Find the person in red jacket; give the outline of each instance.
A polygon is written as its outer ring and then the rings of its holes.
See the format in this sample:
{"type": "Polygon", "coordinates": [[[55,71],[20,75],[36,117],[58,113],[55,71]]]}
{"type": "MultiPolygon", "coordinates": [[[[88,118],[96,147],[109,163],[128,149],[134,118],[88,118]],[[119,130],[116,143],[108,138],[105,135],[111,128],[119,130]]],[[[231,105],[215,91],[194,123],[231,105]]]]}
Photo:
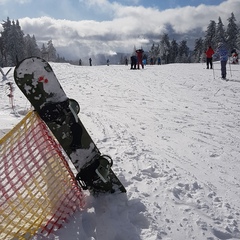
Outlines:
{"type": "Polygon", "coordinates": [[[140,64],[142,66],[142,70],[144,68],[143,61],[142,63],[143,57],[143,51],[144,53],[143,49],[138,49],[137,51],[136,49],[137,59],[137,65],[139,70],[139,66],[140,64]]]}
{"type": "Polygon", "coordinates": [[[213,68],[212,57],[213,53],[214,55],[214,51],[210,45],[209,47],[205,53],[207,58],[206,65],[207,63],[207,69],[209,69],[209,64],[211,69],[213,68]]]}

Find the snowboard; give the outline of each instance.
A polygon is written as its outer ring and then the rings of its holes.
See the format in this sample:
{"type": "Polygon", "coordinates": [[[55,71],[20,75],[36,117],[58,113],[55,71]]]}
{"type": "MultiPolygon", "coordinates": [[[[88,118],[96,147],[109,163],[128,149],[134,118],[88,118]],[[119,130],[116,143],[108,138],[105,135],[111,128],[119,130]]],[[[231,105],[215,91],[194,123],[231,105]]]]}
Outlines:
{"type": "Polygon", "coordinates": [[[85,190],[89,190],[92,194],[126,192],[126,189],[111,168],[113,163],[111,157],[107,155],[102,155],[78,116],[80,109],[78,102],[73,99],[67,97],[67,96],[59,82],[49,63],[43,59],[38,57],[30,57],[19,62],[14,70],[14,78],[17,85],[30,102],[43,121],[45,122],[64,150],[70,159],[77,171],[76,179],[81,187],[85,190]]]}

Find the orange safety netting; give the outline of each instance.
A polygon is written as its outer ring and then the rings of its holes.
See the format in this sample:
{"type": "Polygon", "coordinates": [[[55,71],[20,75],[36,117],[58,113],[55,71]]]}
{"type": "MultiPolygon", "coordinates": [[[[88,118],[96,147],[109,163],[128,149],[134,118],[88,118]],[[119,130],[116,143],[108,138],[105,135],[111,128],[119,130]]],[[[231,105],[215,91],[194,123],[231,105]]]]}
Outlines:
{"type": "Polygon", "coordinates": [[[0,239],[28,239],[36,233],[40,233],[46,235],[61,227],[62,223],[76,210],[82,208],[84,204],[84,196],[81,190],[75,181],[73,173],[69,167],[64,155],[62,149],[48,129],[44,122],[40,119],[36,113],[32,111],[27,114],[22,121],[0,140],[0,232],[0,239]]]}

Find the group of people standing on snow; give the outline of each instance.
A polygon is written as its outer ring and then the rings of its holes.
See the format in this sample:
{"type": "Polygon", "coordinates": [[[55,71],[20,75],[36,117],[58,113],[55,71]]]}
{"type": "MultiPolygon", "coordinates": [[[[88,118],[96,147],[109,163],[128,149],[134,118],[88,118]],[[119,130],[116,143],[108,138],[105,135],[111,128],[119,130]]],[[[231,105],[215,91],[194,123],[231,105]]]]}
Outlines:
{"type": "Polygon", "coordinates": [[[141,49],[136,50],[136,54],[133,54],[131,57],[131,69],[140,69],[140,64],[143,70],[144,68],[143,59],[143,55],[144,51],[141,47],[141,49]]]}
{"type": "MultiPolygon", "coordinates": [[[[213,57],[219,57],[221,66],[221,73],[222,79],[226,79],[227,74],[226,67],[228,59],[228,51],[225,45],[222,42],[218,43],[218,46],[215,52],[210,45],[205,53],[206,55],[206,60],[207,68],[208,70],[210,65],[210,69],[213,69],[213,57]]],[[[238,56],[236,50],[234,50],[231,52],[233,61],[232,63],[238,63],[238,56]]]]}

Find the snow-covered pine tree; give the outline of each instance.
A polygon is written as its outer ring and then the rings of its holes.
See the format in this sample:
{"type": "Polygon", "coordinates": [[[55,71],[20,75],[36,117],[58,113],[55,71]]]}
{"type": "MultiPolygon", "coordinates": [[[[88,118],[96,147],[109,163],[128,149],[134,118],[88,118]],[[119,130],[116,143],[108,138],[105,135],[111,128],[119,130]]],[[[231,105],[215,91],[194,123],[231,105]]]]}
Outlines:
{"type": "Polygon", "coordinates": [[[16,40],[17,49],[16,47],[17,51],[17,56],[19,61],[23,60],[26,56],[25,55],[25,47],[24,36],[24,32],[22,30],[18,20],[16,20],[16,24],[15,26],[16,30],[17,42],[16,40]]]}
{"type": "Polygon", "coordinates": [[[11,62],[7,46],[8,38],[11,27],[11,22],[9,18],[9,16],[5,22],[4,20],[2,24],[3,30],[1,33],[1,40],[2,44],[1,48],[2,58],[2,66],[8,66],[9,64],[9,62],[11,62]]]}
{"type": "Polygon", "coordinates": [[[226,32],[224,28],[224,26],[222,22],[221,17],[220,18],[219,16],[218,21],[216,28],[216,41],[213,46],[214,49],[217,48],[217,45],[219,42],[226,43],[226,32]]]}
{"type": "Polygon", "coordinates": [[[25,50],[24,35],[23,30],[22,32],[18,19],[15,23],[14,19],[12,22],[8,17],[7,20],[2,23],[3,29],[1,33],[1,40],[2,44],[1,48],[2,62],[3,66],[11,66],[16,65],[17,61],[20,61],[25,58],[25,50]]]}
{"type": "Polygon", "coordinates": [[[205,55],[204,53],[206,49],[205,50],[204,43],[204,42],[202,38],[199,38],[195,40],[195,44],[193,52],[193,61],[197,63],[202,62],[203,62],[205,55]]]}
{"type": "Polygon", "coordinates": [[[240,50],[240,26],[238,26],[238,30],[237,43],[237,48],[239,52],[240,50]]]}
{"type": "Polygon", "coordinates": [[[161,58],[163,63],[167,64],[169,63],[170,49],[170,44],[169,37],[167,33],[164,33],[160,41],[160,52],[161,58]]]}
{"type": "Polygon", "coordinates": [[[187,45],[187,41],[186,40],[182,40],[179,44],[178,54],[177,58],[177,62],[181,63],[185,63],[189,62],[189,49],[187,45]]]}
{"type": "Polygon", "coordinates": [[[33,34],[32,38],[28,33],[24,38],[25,46],[25,53],[26,57],[36,56],[39,57],[41,56],[41,53],[39,48],[36,42],[35,36],[33,34]]]}
{"type": "Polygon", "coordinates": [[[204,43],[206,49],[208,46],[212,46],[213,48],[213,46],[216,42],[216,22],[212,20],[211,19],[210,23],[207,28],[205,37],[205,41],[204,43]]]}
{"type": "Polygon", "coordinates": [[[229,18],[228,19],[228,23],[226,32],[227,36],[227,45],[230,51],[231,50],[236,49],[237,47],[237,38],[239,33],[238,31],[238,27],[236,23],[236,19],[235,18],[234,13],[231,13],[231,17],[229,18]]]}
{"type": "Polygon", "coordinates": [[[177,58],[179,45],[178,44],[176,40],[174,39],[173,39],[170,44],[170,50],[169,63],[175,63],[177,58]]]}
{"type": "Polygon", "coordinates": [[[152,58],[153,64],[157,63],[156,62],[158,57],[159,57],[160,53],[160,48],[159,44],[157,44],[153,43],[149,52],[148,57],[148,61],[150,64],[152,58]]]}
{"type": "Polygon", "coordinates": [[[41,49],[41,56],[44,60],[48,61],[49,57],[48,58],[48,53],[44,43],[43,42],[41,49]]]}
{"type": "Polygon", "coordinates": [[[18,20],[17,19],[16,24],[14,20],[13,19],[12,24],[8,33],[8,39],[7,37],[6,48],[8,53],[10,57],[10,62],[7,63],[10,65],[16,65],[18,61],[20,61],[24,59],[25,57],[24,51],[25,47],[24,38],[23,39],[24,34],[19,24],[18,20]]]}
{"type": "Polygon", "coordinates": [[[52,62],[56,61],[57,57],[56,50],[54,46],[53,47],[53,43],[52,40],[49,40],[47,44],[47,49],[49,61],[54,61],[52,62]]]}

